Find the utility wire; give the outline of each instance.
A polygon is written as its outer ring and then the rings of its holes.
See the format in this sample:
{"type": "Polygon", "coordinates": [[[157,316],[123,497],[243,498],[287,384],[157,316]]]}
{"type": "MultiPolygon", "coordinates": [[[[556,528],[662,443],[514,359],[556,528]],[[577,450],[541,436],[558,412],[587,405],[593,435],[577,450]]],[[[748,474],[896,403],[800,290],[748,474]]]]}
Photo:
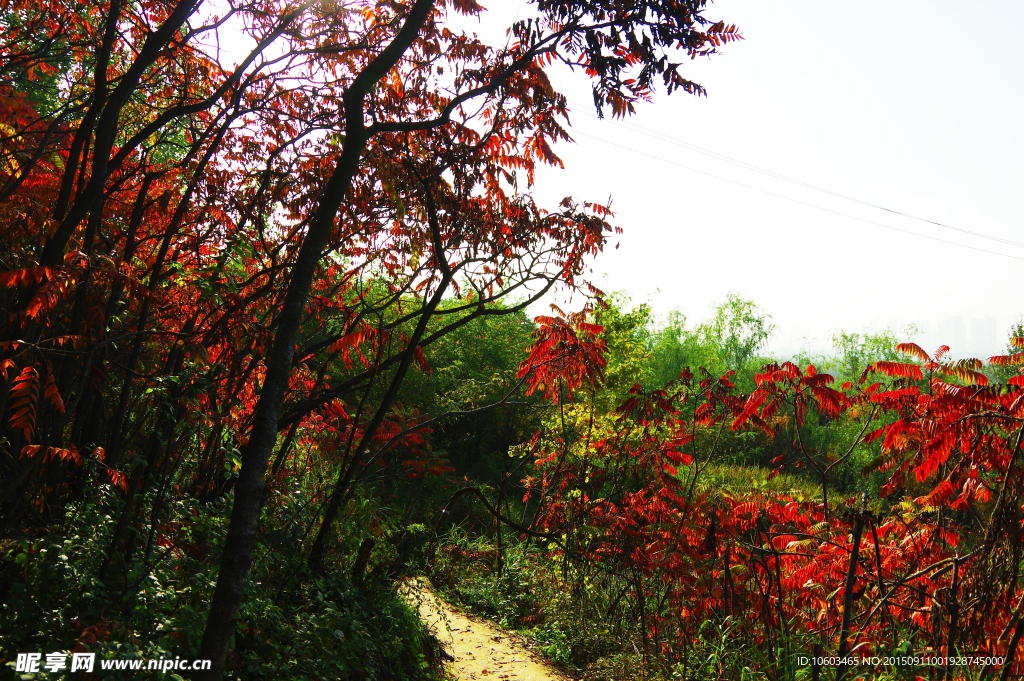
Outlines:
{"type": "Polygon", "coordinates": [[[688,166],[666,159],[574,129],[571,134],[585,136],[600,142],[700,174],[732,184],[831,214],[919,237],[972,250],[1017,260],[1024,261],[1024,257],[1017,256],[967,245],[895,227],[820,206],[793,198],[688,166]]]}
{"type": "MultiPolygon", "coordinates": [[[[965,229],[906,213],[825,188],[767,169],[746,162],[693,144],[658,131],[631,122],[612,120],[612,123],[641,134],[729,163],[835,197],[856,203],[896,215],[976,237],[1024,248],[1024,243],[965,229]]],[[[572,104],[581,107],[580,112],[597,120],[597,115],[589,112],[582,103],[567,100],[572,104]]]]}

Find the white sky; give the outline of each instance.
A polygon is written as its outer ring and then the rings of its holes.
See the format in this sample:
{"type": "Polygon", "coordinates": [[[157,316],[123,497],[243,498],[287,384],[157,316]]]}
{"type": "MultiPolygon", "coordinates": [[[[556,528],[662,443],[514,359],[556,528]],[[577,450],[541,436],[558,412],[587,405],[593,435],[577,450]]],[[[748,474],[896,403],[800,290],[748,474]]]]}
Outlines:
{"type": "MultiPolygon", "coordinates": [[[[1004,344],[1008,327],[1023,314],[1024,249],[894,215],[731,165],[636,130],[637,126],[842,194],[952,226],[1023,243],[1024,125],[1024,43],[1017,34],[1024,23],[1024,3],[1014,0],[957,3],[942,1],[720,0],[705,14],[737,24],[747,40],[727,45],[719,56],[691,63],[688,74],[707,88],[709,97],[660,96],[625,123],[594,119],[586,79],[568,74],[554,79],[578,106],[572,120],[577,144],[558,147],[567,169],[541,171],[535,192],[548,206],[567,195],[602,201],[611,196],[617,224],[624,228],[620,248],[605,253],[594,262],[595,280],[609,290],[623,290],[662,313],[679,308],[696,322],[732,290],[751,298],[772,315],[779,329],[771,348],[781,354],[801,348],[826,350],[833,330],[863,331],[916,323],[931,332],[918,339],[932,347],[946,341],[956,353],[994,354],[1004,344]],[[651,157],[663,159],[816,206],[951,242],[943,243],[837,215],[696,173],[651,157]],[[972,319],[995,318],[995,345],[972,337],[972,319]],[[937,334],[944,320],[959,314],[966,328],[966,342],[937,334]]],[[[517,0],[484,0],[492,9],[481,33],[528,10],[517,0]]]]}
{"type": "MultiPolygon", "coordinates": [[[[679,308],[695,323],[732,290],[750,298],[771,315],[778,329],[769,349],[782,355],[801,349],[828,350],[833,331],[875,331],[914,323],[928,332],[914,337],[929,350],[947,342],[955,355],[987,356],[1001,351],[1009,327],[1024,314],[1024,248],[902,217],[745,169],[675,143],[692,145],[857,199],[962,229],[1024,243],[1024,89],[1024,43],[1017,35],[1024,22],[1024,1],[978,0],[967,5],[943,0],[719,0],[704,14],[738,25],[746,40],[724,46],[722,54],[688,63],[687,74],[709,90],[706,99],[678,93],[641,106],[628,121],[596,120],[585,76],[556,71],[553,82],[575,102],[572,133],[578,144],[556,147],[567,169],[541,169],[534,191],[542,205],[553,207],[566,195],[603,202],[610,198],[624,235],[594,262],[594,281],[607,291],[627,291],[635,303],[648,302],[658,314],[679,308]],[[972,333],[973,320],[988,321],[988,338],[972,333]],[[950,317],[960,317],[965,335],[959,339],[949,326],[950,317]]],[[[532,12],[527,0],[481,0],[490,10],[477,26],[482,38],[504,42],[506,26],[532,12]]]]}

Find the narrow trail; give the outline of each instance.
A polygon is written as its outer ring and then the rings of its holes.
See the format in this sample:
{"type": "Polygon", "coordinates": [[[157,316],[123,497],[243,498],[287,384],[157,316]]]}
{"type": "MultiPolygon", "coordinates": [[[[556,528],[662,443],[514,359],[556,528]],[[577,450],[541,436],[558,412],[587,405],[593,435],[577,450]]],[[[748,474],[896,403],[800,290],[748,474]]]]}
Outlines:
{"type": "Polygon", "coordinates": [[[526,648],[521,640],[489,622],[460,612],[435,594],[425,579],[409,582],[406,591],[407,598],[418,605],[420,615],[443,646],[446,653],[456,658],[449,666],[460,681],[570,681],[566,677],[526,648]]]}

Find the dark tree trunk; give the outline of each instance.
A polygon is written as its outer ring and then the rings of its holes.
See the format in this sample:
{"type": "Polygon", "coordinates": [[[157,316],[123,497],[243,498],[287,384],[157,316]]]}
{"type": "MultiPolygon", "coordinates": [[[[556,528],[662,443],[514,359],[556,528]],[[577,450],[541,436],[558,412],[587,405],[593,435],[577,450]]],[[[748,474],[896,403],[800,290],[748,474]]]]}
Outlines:
{"type": "Polygon", "coordinates": [[[843,660],[847,656],[849,648],[848,640],[852,618],[856,573],[860,544],[865,522],[865,517],[867,510],[867,494],[865,493],[862,499],[862,509],[855,522],[848,572],[845,583],[844,602],[839,644],[837,656],[841,659],[836,669],[836,681],[843,681],[846,677],[848,667],[843,660]]]}
{"type": "Polygon", "coordinates": [[[198,658],[211,660],[211,670],[199,673],[198,678],[218,680],[223,676],[225,661],[235,630],[253,552],[266,472],[276,442],[283,397],[290,375],[295,347],[314,275],[334,223],[335,216],[351,185],[367,143],[364,115],[364,95],[396,64],[415,39],[433,7],[435,0],[417,0],[396,38],[354,79],[344,96],[346,140],[335,170],[326,184],[293,268],[284,302],[275,323],[276,331],[265,378],[255,410],[253,424],[236,485],[233,508],[222,554],[220,569],[198,658]]]}
{"type": "Polygon", "coordinates": [[[428,322],[439,304],[443,295],[451,281],[451,273],[446,271],[438,288],[424,308],[414,333],[408,344],[395,375],[390,383],[388,391],[360,440],[355,456],[350,460],[336,482],[308,561],[310,570],[315,572],[321,569],[328,534],[345,498],[353,477],[358,465],[366,451],[370,441],[379,428],[396,397],[405,375],[413,359],[415,350],[424,335],[428,322]]]}

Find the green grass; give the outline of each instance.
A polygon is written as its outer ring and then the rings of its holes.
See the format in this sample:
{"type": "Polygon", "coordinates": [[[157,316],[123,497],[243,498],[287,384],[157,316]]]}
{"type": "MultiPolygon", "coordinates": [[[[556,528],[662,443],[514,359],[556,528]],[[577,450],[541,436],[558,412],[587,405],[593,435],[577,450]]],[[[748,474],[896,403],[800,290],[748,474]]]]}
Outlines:
{"type": "Polygon", "coordinates": [[[757,491],[791,495],[798,500],[810,500],[821,497],[821,486],[809,476],[784,472],[774,477],[770,477],[771,470],[752,466],[734,465],[709,465],[703,472],[698,483],[698,489],[703,490],[717,488],[740,494],[757,491]]]}

